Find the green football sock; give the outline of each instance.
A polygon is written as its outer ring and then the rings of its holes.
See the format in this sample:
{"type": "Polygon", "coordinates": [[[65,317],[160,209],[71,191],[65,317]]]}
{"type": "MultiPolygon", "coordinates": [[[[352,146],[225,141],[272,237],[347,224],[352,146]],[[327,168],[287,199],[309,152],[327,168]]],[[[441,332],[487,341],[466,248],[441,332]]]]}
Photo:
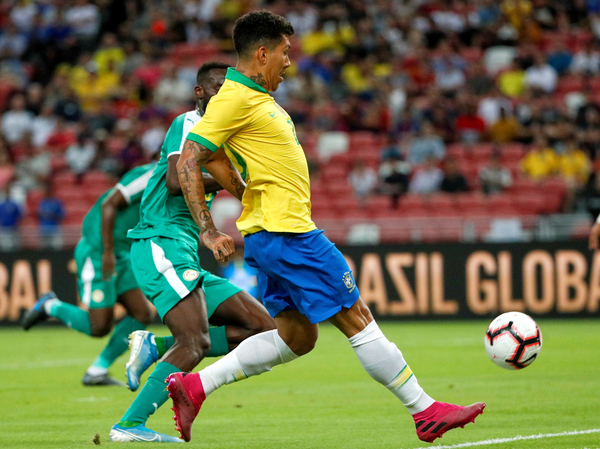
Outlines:
{"type": "Polygon", "coordinates": [[[125,316],[116,326],[106,346],[100,355],[96,359],[91,366],[104,369],[108,369],[116,359],[126,351],[129,343],[128,338],[129,334],[137,330],[142,330],[146,328],[146,326],[130,316],[125,316]]]}
{"type": "MultiPolygon", "coordinates": [[[[211,348],[206,357],[215,357],[225,355],[229,352],[225,326],[212,327],[212,325],[209,329],[209,335],[211,342],[211,348]]],[[[155,337],[156,346],[160,359],[174,343],[174,336],[167,336],[165,337],[155,337]]]]}
{"type": "Polygon", "coordinates": [[[56,299],[53,299],[46,310],[49,316],[57,318],[69,327],[77,331],[84,333],[89,336],[91,336],[91,326],[89,318],[89,313],[74,305],[66,303],[56,299]]]}
{"type": "Polygon", "coordinates": [[[147,419],[167,401],[168,397],[165,380],[170,374],[180,372],[180,369],[166,362],[159,362],[136,398],[123,416],[118,424],[124,427],[132,427],[146,423],[147,419]]]}

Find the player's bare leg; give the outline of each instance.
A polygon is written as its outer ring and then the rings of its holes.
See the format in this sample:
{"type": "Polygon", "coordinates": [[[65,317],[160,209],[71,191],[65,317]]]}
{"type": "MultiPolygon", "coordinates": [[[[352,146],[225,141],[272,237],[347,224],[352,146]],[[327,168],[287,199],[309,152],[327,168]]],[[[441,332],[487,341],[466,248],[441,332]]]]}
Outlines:
{"type": "Polygon", "coordinates": [[[175,418],[183,439],[187,441],[191,438],[191,426],[202,404],[208,395],[223,385],[242,380],[271,370],[274,366],[289,362],[308,352],[314,348],[318,334],[318,327],[297,311],[287,311],[279,313],[275,319],[278,328],[255,335],[245,340],[233,351],[218,361],[195,374],[175,373],[169,377],[168,389],[173,400],[176,414],[175,418]]]}
{"type": "Polygon", "coordinates": [[[386,387],[400,400],[413,416],[419,438],[424,441],[431,442],[453,428],[462,427],[470,422],[474,422],[476,416],[482,413],[485,403],[477,403],[466,407],[438,402],[429,397],[418,383],[410,368],[404,359],[402,354],[395,344],[389,341],[380,330],[363,300],[359,299],[352,307],[343,309],[329,320],[333,324],[345,334],[364,368],[372,378],[386,387]]]}
{"type": "MultiPolygon", "coordinates": [[[[117,301],[125,307],[127,314],[115,327],[107,344],[101,353],[87,370],[82,381],[84,385],[115,385],[126,386],[125,382],[109,377],[108,370],[115,360],[127,350],[128,345],[127,341],[128,335],[135,331],[145,329],[150,321],[150,310],[141,290],[136,288],[125,292],[118,297],[117,301]]],[[[109,308],[89,309],[89,315],[91,334],[95,337],[103,337],[112,331],[113,323],[114,307],[109,308]]]]}

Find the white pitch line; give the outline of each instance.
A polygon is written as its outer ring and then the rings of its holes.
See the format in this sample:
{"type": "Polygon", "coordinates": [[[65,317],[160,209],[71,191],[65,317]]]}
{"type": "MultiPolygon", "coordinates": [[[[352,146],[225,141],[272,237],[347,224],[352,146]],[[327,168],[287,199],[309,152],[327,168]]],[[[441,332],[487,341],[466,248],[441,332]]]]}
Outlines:
{"type": "Polygon", "coordinates": [[[506,443],[517,441],[549,438],[567,436],[581,435],[585,434],[600,433],[600,429],[587,429],[589,430],[574,431],[570,431],[558,433],[543,434],[524,436],[519,436],[508,438],[502,438],[494,439],[451,445],[445,445],[422,447],[416,449],[450,449],[470,447],[506,443]]]}
{"type": "Polygon", "coordinates": [[[86,362],[87,359],[64,359],[62,360],[50,360],[34,362],[0,364],[0,370],[9,370],[32,369],[40,369],[60,367],[69,366],[75,366],[86,362]]]}

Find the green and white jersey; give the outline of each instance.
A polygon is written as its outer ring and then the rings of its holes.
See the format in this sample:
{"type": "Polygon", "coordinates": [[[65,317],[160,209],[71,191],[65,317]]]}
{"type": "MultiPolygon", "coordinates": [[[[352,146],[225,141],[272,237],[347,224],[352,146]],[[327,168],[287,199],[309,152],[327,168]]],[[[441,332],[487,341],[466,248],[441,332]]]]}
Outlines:
{"type": "Polygon", "coordinates": [[[82,227],[82,236],[90,246],[102,252],[103,246],[101,231],[101,205],[105,198],[116,188],[120,191],[127,202],[128,206],[117,211],[113,232],[114,238],[114,247],[115,253],[122,251],[129,251],[131,246],[131,242],[127,237],[127,232],[138,224],[140,215],[140,203],[145,189],[151,176],[155,163],[151,163],[142,166],[136,167],[127,172],[115,186],[102,195],[87,214],[84,219],[82,227]]]}
{"type": "MultiPolygon", "coordinates": [[[[167,133],[161,149],[160,159],[149,181],[141,202],[140,220],[136,227],[128,232],[128,237],[132,239],[145,239],[153,237],[164,237],[183,240],[197,250],[199,243],[199,229],[192,217],[184,197],[180,196],[174,196],[168,193],[166,183],[167,166],[169,157],[176,154],[181,154],[187,135],[192,128],[201,118],[200,114],[194,110],[180,115],[173,121],[167,133]]],[[[206,202],[209,210],[216,193],[206,194],[206,202]]]]}

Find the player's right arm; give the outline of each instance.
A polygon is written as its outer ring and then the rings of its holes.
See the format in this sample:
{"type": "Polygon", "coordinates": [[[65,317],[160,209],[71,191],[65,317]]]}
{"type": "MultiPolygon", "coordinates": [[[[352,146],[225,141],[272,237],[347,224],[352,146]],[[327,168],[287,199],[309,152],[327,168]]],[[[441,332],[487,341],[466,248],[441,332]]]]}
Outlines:
{"type": "Polygon", "coordinates": [[[214,152],[194,141],[186,140],[183,150],[177,163],[177,171],[182,192],[192,216],[200,230],[200,235],[206,246],[211,250],[218,261],[226,262],[235,250],[233,239],[229,236],[217,230],[205,200],[205,191],[203,180],[202,165],[212,174],[216,181],[237,197],[241,199],[245,185],[239,173],[233,166],[222,149],[214,152]]]}
{"type": "MultiPolygon", "coordinates": [[[[166,180],[167,189],[170,195],[177,196],[184,196],[180,186],[177,166],[180,156],[179,152],[168,157],[166,180]]],[[[203,173],[203,183],[205,191],[208,194],[217,192],[224,189],[209,173],[203,173]]]]}

